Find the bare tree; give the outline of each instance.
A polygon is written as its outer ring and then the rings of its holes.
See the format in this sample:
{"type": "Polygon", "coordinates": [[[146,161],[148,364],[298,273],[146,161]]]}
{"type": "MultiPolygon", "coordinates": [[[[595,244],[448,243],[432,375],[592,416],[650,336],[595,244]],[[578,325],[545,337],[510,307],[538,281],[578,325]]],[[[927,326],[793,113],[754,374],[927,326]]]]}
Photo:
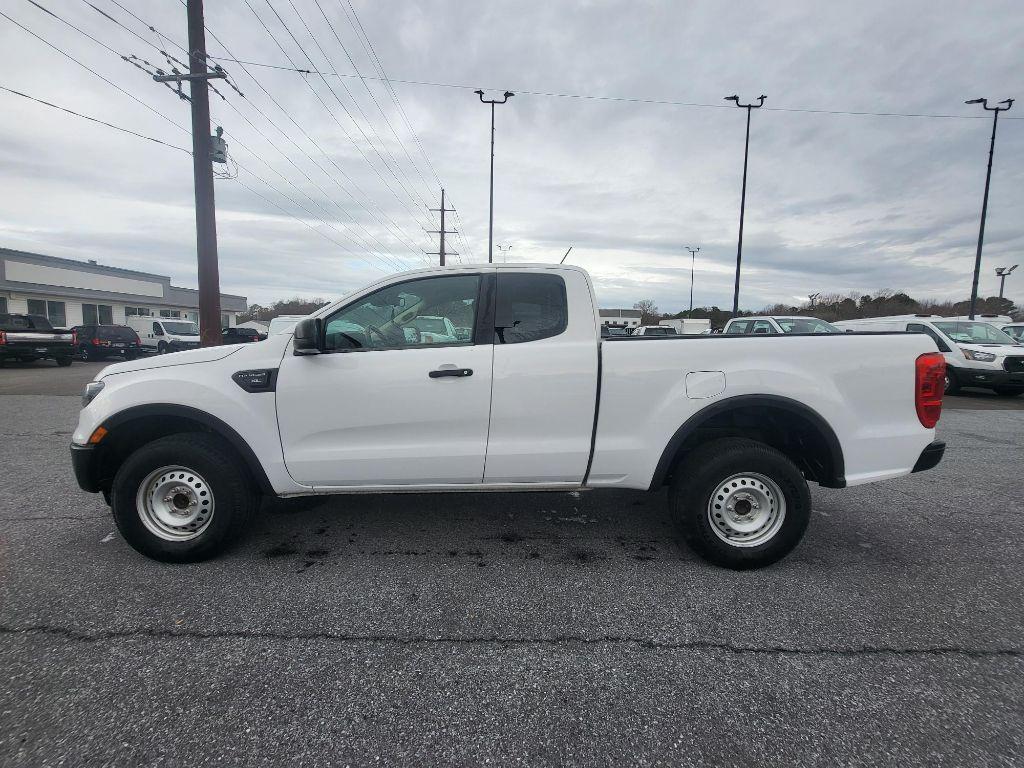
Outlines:
{"type": "Polygon", "coordinates": [[[659,310],[652,299],[644,299],[634,304],[632,309],[640,310],[642,314],[641,321],[642,325],[656,324],[660,318],[659,310]]]}

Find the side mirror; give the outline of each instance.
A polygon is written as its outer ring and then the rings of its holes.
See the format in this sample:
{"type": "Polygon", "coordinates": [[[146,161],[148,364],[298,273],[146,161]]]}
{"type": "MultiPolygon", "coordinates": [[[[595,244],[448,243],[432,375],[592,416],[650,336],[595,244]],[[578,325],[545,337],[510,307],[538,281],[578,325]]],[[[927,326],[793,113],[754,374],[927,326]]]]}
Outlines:
{"type": "Polygon", "coordinates": [[[323,324],[321,318],[306,318],[298,322],[295,327],[293,337],[293,354],[302,356],[320,354],[323,350],[323,324]]]}

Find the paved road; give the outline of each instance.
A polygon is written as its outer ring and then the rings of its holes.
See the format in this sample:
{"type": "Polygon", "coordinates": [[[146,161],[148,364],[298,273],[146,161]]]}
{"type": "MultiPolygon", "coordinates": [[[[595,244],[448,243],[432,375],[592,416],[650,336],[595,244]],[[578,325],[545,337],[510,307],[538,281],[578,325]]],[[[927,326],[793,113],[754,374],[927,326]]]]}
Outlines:
{"type": "Polygon", "coordinates": [[[889,483],[840,491],[814,490],[815,513],[805,542],[788,560],[762,572],[736,573],[714,569],[678,547],[669,530],[661,493],[370,496],[268,506],[244,544],[218,561],[174,567],[143,559],[119,540],[101,499],[75,489],[65,453],[78,404],[77,397],[0,396],[0,752],[0,765],[184,765],[473,764],[812,765],[1020,765],[1024,760],[1024,602],[1020,598],[1024,529],[1016,500],[1024,467],[1024,413],[949,412],[940,424],[950,452],[938,470],[889,483]]]}

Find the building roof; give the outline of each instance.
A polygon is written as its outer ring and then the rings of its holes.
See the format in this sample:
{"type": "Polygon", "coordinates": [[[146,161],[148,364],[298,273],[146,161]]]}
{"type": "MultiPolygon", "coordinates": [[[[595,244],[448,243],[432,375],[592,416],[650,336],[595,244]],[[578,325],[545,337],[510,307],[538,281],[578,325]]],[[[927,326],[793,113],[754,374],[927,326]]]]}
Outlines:
{"type": "MultiPolygon", "coordinates": [[[[82,261],[5,248],[0,248],[0,290],[33,295],[58,295],[89,300],[99,300],[148,305],[187,308],[198,308],[198,290],[170,285],[170,277],[158,274],[102,265],[92,261],[82,261]],[[51,275],[59,275],[58,269],[67,273],[67,283],[61,284],[40,279],[32,280],[19,279],[28,267],[29,272],[35,266],[35,272],[46,271],[51,275]],[[76,274],[96,275],[98,280],[75,278],[76,274]],[[110,278],[110,284],[103,287],[103,277],[110,278]],[[99,287],[89,286],[88,282],[96,282],[99,287]],[[140,290],[148,285],[153,287],[147,291],[140,290]],[[8,268],[9,261],[16,269],[8,268]]],[[[247,310],[247,298],[243,296],[221,293],[221,310],[239,312],[247,310]]]]}

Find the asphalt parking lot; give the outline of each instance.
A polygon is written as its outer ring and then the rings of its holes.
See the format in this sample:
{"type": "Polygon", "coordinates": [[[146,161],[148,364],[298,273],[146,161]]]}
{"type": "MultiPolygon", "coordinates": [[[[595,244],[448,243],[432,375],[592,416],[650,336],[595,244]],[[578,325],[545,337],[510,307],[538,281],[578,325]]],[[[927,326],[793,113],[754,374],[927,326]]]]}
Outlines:
{"type": "Polygon", "coordinates": [[[267,505],[244,544],[212,563],[166,566],[138,556],[119,539],[101,498],[76,489],[66,455],[81,387],[103,365],[76,363],[68,370],[45,363],[0,372],[0,765],[519,764],[774,765],[1020,765],[1024,760],[1024,602],[1020,598],[1024,529],[1017,499],[1024,463],[1024,403],[979,394],[950,398],[939,431],[950,447],[938,469],[896,481],[839,491],[813,488],[814,514],[805,542],[790,558],[764,571],[737,573],[711,568],[677,545],[669,529],[662,493],[362,496],[267,505]]]}

